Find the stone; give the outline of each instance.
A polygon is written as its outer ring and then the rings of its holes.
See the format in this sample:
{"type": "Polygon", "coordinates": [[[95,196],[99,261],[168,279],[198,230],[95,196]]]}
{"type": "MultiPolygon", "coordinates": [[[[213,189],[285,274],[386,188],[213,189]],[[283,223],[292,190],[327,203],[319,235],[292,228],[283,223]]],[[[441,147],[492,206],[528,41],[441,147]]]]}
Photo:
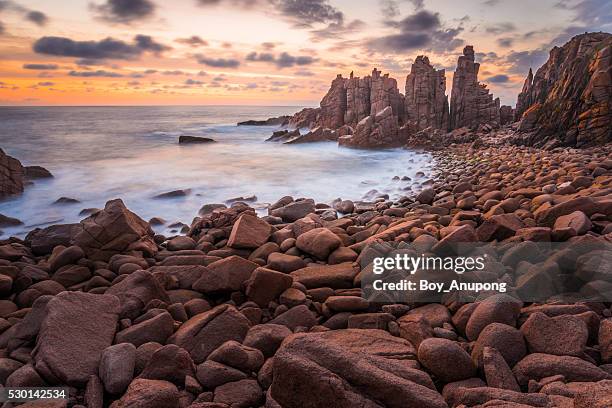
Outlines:
{"type": "Polygon", "coordinates": [[[203,137],[185,135],[181,135],[180,137],[179,135],[179,144],[204,144],[213,143],[217,142],[214,139],[203,137]]]}
{"type": "Polygon", "coordinates": [[[293,278],[287,274],[262,267],[261,267],[254,270],[246,285],[245,293],[249,299],[254,300],[260,307],[266,307],[270,301],[278,298],[286,289],[290,288],[293,282],[293,278]]]}
{"type": "Polygon", "coordinates": [[[268,241],[273,228],[265,221],[253,215],[245,213],[238,218],[234,224],[229,237],[227,245],[233,248],[244,248],[249,249],[258,248],[268,241]]]}
{"type": "Polygon", "coordinates": [[[538,353],[534,353],[528,355],[515,365],[513,369],[514,374],[520,386],[526,386],[530,379],[538,381],[544,378],[556,375],[563,375],[566,381],[570,382],[574,381],[587,382],[597,381],[609,378],[609,374],[593,364],[577,357],[569,356],[561,356],[538,353]]]}
{"type": "Polygon", "coordinates": [[[574,231],[573,235],[583,235],[587,232],[592,229],[592,224],[589,218],[581,211],[575,211],[575,212],[562,216],[556,219],[554,223],[553,230],[553,234],[557,230],[570,229],[574,231]]]}
{"type": "Polygon", "coordinates": [[[508,325],[500,323],[491,323],[484,328],[480,333],[472,349],[472,359],[478,367],[482,367],[482,351],[487,347],[493,348],[499,351],[509,366],[512,367],[528,353],[523,335],[520,330],[508,325]]]}
{"type": "Polygon", "coordinates": [[[138,407],[157,408],[179,408],[179,391],[175,385],[166,381],[142,379],[136,379],[131,383],[126,392],[120,399],[111,404],[110,408],[134,408],[138,407]]]}
{"type": "Polygon", "coordinates": [[[173,344],[169,344],[157,349],[152,355],[149,361],[140,374],[139,378],[168,381],[178,386],[182,387],[185,383],[186,377],[195,375],[195,366],[188,352],[185,350],[173,344]]]}
{"type": "Polygon", "coordinates": [[[338,236],[326,228],[316,228],[302,234],[297,237],[296,245],[298,249],[314,256],[319,259],[324,260],[328,258],[329,254],[342,245],[342,242],[338,236]]]}
{"type": "Polygon", "coordinates": [[[528,319],[524,322],[520,329],[524,336],[531,353],[539,353],[559,355],[569,355],[579,357],[583,355],[589,335],[588,328],[585,322],[578,317],[571,315],[564,315],[553,317],[549,317],[543,313],[537,312],[531,314],[528,319]]]}
{"type": "Polygon", "coordinates": [[[31,248],[33,253],[37,255],[43,255],[50,254],[54,248],[60,245],[66,247],[70,246],[73,239],[82,229],[81,224],[57,224],[41,229],[35,229],[28,234],[25,240],[31,248]]]}
{"type": "Polygon", "coordinates": [[[198,364],[205,360],[212,352],[222,344],[229,340],[243,341],[250,326],[250,321],[234,307],[226,304],[215,307],[209,311],[196,315],[181,325],[179,329],[169,338],[168,342],[183,348],[189,352],[194,362],[198,364]]]}
{"type": "Polygon", "coordinates": [[[138,251],[150,256],[154,255],[157,251],[157,246],[153,239],[154,233],[149,224],[127,209],[121,199],[108,201],[103,210],[81,221],[82,230],[74,236],[73,243],[82,248],[89,259],[94,260],[108,261],[114,254],[138,251]]]}
{"type": "Polygon", "coordinates": [[[264,363],[264,355],[260,350],[243,345],[235,341],[227,341],[218,348],[213,351],[208,357],[209,360],[238,369],[246,373],[257,372],[264,363]]]}
{"type": "Polygon", "coordinates": [[[136,348],[133,344],[127,343],[121,343],[110,346],[103,351],[100,361],[99,372],[99,377],[104,385],[104,389],[109,393],[115,395],[123,393],[131,382],[134,376],[135,363],[136,359],[136,348]]]}
{"type": "Polygon", "coordinates": [[[497,349],[485,346],[482,352],[483,370],[487,384],[489,387],[506,389],[518,392],[521,391],[511,370],[504,358],[497,349]]]}
{"type": "Polygon", "coordinates": [[[298,305],[288,310],[274,318],[268,323],[286,326],[292,331],[299,327],[312,328],[317,322],[313,314],[306,305],[298,305]]]}
{"type": "Polygon", "coordinates": [[[468,353],[455,342],[447,339],[439,338],[429,338],[422,341],[418,349],[418,356],[419,362],[423,365],[438,378],[442,381],[446,383],[467,379],[475,375],[476,369],[468,353]]]}
{"type": "Polygon", "coordinates": [[[349,329],[307,334],[295,334],[288,337],[275,355],[273,360],[273,380],[268,396],[280,406],[287,408],[295,408],[303,406],[304,401],[308,401],[310,407],[329,407],[329,401],[334,401],[335,407],[346,408],[358,406],[371,407],[378,406],[395,407],[416,406],[424,408],[437,408],[447,407],[441,395],[437,393],[430,378],[423,372],[409,367],[398,359],[402,355],[406,357],[414,352],[414,348],[405,340],[396,338],[381,330],[359,330],[349,329]]]}
{"type": "Polygon", "coordinates": [[[466,335],[469,340],[476,340],[483,329],[491,323],[503,323],[514,327],[522,306],[522,302],[506,294],[498,294],[489,297],[479,303],[471,315],[466,326],[466,335]]]}
{"type": "Polygon", "coordinates": [[[127,318],[134,319],[141,314],[147,304],[153,300],[160,300],[166,303],[170,303],[170,300],[165,290],[149,271],[139,270],[130,274],[125,278],[119,282],[111,286],[105,293],[116,296],[121,301],[121,318],[127,318]]]}
{"type": "Polygon", "coordinates": [[[255,348],[261,351],[266,358],[272,357],[276,352],[285,338],[292,334],[291,330],[282,325],[268,323],[256,325],[250,328],[244,340],[243,345],[250,347],[255,348]]]}
{"type": "Polygon", "coordinates": [[[602,361],[605,363],[612,363],[612,319],[601,319],[598,335],[598,341],[599,343],[602,361]]]}
{"type": "Polygon", "coordinates": [[[289,273],[299,269],[305,268],[307,266],[303,259],[297,256],[290,255],[276,252],[269,254],[267,262],[269,268],[280,272],[289,273]]]}
{"type": "Polygon", "coordinates": [[[435,195],[435,191],[431,188],[426,188],[417,195],[415,199],[419,202],[423,204],[432,204],[434,200],[435,195]]]}
{"type": "Polygon", "coordinates": [[[62,267],[68,265],[72,264],[76,264],[81,258],[85,257],[85,254],[81,248],[77,246],[71,246],[64,249],[56,255],[51,256],[49,260],[49,267],[51,271],[56,271],[62,267]]]}
{"type": "Polygon", "coordinates": [[[24,174],[26,178],[31,180],[38,179],[53,178],[54,176],[50,171],[43,167],[34,165],[35,166],[24,166],[24,174]]]}
{"type": "Polygon", "coordinates": [[[295,282],[301,283],[309,289],[327,287],[336,289],[353,287],[353,281],[359,271],[349,262],[335,265],[324,265],[310,266],[295,271],[290,274],[293,278],[295,282]]]}
{"type": "Polygon", "coordinates": [[[119,300],[115,296],[109,295],[97,295],[75,292],[62,292],[49,301],[46,308],[47,314],[42,323],[33,354],[33,360],[36,368],[51,384],[67,384],[75,386],[85,386],[91,374],[96,374],[103,351],[112,344],[119,316],[120,308],[119,300]]]}
{"type": "Polygon", "coordinates": [[[155,316],[132,325],[117,333],[116,338],[116,343],[131,343],[137,347],[150,342],[163,343],[174,333],[174,320],[170,314],[166,312],[163,312],[155,316]]]}
{"type": "Polygon", "coordinates": [[[167,249],[171,251],[190,250],[195,249],[196,243],[192,238],[185,236],[178,236],[168,241],[167,245],[167,249]]]}
{"type": "Polygon", "coordinates": [[[369,306],[369,301],[359,296],[331,296],[326,299],[324,304],[332,311],[337,313],[340,312],[356,312],[363,311],[367,310],[369,306]]]}
{"type": "Polygon", "coordinates": [[[199,279],[193,285],[193,289],[205,293],[220,293],[240,290],[244,282],[250,278],[252,273],[259,265],[238,256],[234,255],[214,262],[207,266],[207,272],[203,273],[199,279]]]}
{"type": "Polygon", "coordinates": [[[258,380],[247,379],[239,380],[240,381],[226,383],[215,388],[214,398],[214,402],[234,408],[246,408],[258,406],[263,397],[263,393],[257,381],[258,380]]]}
{"type": "Polygon", "coordinates": [[[315,207],[313,202],[308,200],[292,202],[286,205],[276,209],[268,211],[270,215],[282,218],[286,222],[294,222],[302,218],[311,213],[315,213],[315,207]]]}

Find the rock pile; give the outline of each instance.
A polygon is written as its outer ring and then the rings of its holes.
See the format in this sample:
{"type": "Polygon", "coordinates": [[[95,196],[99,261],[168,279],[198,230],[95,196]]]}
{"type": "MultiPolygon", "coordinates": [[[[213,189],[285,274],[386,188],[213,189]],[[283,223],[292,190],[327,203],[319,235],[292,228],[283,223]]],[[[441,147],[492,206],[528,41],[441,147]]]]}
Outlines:
{"type": "MultiPolygon", "coordinates": [[[[381,196],[369,204],[338,200],[334,206],[344,214],[340,219],[335,209],[312,200],[282,197],[263,218],[244,202],[203,208],[186,236],[166,237],[154,235],[146,223],[116,199],[80,224],[54,226],[32,232],[25,241],[14,238],[0,242],[0,384],[13,387],[62,385],[70,387],[70,400],[48,403],[55,407],[171,408],[304,407],[479,407],[491,406],[608,408],[612,391],[612,312],[609,301],[561,301],[557,296],[535,303],[514,298],[524,287],[541,281],[550,286],[568,267],[590,283],[588,293],[610,293],[610,253],[600,249],[597,265],[568,254],[547,260],[546,269],[525,251],[538,242],[568,242],[577,252],[594,243],[612,243],[612,146],[589,150],[558,149],[550,151],[514,146],[484,147],[463,144],[435,154],[439,170],[417,196],[393,201],[381,196]],[[487,276],[508,282],[509,293],[480,293],[468,302],[449,294],[439,303],[378,303],[364,298],[361,283],[372,248],[380,242],[410,243],[439,249],[465,239],[497,242],[501,255],[487,276]],[[515,266],[524,273],[513,277],[504,272],[515,266]]],[[[393,116],[392,106],[378,114],[393,116]]]]}

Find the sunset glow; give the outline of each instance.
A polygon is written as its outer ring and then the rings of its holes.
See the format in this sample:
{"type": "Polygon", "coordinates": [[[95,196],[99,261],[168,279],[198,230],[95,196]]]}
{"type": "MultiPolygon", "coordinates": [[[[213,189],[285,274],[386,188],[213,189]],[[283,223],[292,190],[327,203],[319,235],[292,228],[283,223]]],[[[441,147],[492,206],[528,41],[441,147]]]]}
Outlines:
{"type": "Polygon", "coordinates": [[[365,76],[375,67],[397,78],[402,92],[405,78],[415,57],[425,53],[437,68],[446,68],[448,91],[457,59],[464,45],[473,44],[481,65],[480,78],[504,104],[514,104],[529,67],[536,68],[546,60],[550,48],[583,31],[610,30],[610,2],[586,0],[575,1],[544,0],[540,1],[472,0],[459,2],[442,0],[382,1],[318,0],[313,1],[279,0],[182,0],[171,2],[148,0],[131,1],[101,0],[2,0],[0,4],[0,105],[166,105],[171,104],[316,105],[337,73],[365,76]]]}

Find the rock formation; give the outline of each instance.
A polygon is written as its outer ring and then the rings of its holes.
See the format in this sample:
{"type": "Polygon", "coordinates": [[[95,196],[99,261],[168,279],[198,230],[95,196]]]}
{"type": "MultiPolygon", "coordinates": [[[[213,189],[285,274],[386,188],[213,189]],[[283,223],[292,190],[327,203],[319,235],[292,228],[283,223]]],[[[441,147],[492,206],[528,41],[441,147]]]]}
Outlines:
{"type": "Polygon", "coordinates": [[[347,97],[345,85],[345,79],[340,74],[333,80],[329,90],[320,103],[320,111],[316,122],[316,126],[324,128],[336,129],[344,125],[344,117],[347,105],[347,97]]]}
{"type": "Polygon", "coordinates": [[[360,121],[355,128],[354,134],[345,136],[338,139],[340,145],[350,147],[373,148],[397,145],[401,142],[398,139],[398,129],[397,118],[394,114],[393,110],[391,106],[387,107],[375,115],[368,116],[360,121]]]}
{"type": "Polygon", "coordinates": [[[412,65],[411,72],[406,78],[405,93],[405,109],[406,121],[411,134],[430,127],[437,129],[447,130],[448,126],[449,114],[448,98],[446,94],[446,79],[444,70],[435,70],[426,56],[418,56],[416,60],[412,65]]]}
{"type": "Polygon", "coordinates": [[[453,79],[453,86],[451,95],[450,112],[450,128],[455,129],[463,127],[476,128],[481,124],[489,124],[498,125],[500,122],[500,103],[499,98],[494,99],[485,85],[478,82],[478,75],[480,64],[475,62],[474,54],[474,50],[472,46],[466,46],[463,51],[463,55],[459,57],[457,67],[453,79]]]}
{"type": "Polygon", "coordinates": [[[345,123],[353,126],[360,122],[361,120],[370,115],[371,105],[370,101],[371,77],[368,76],[363,78],[354,77],[352,71],[346,83],[347,105],[347,109],[344,120],[345,123]]]}
{"type": "Polygon", "coordinates": [[[0,198],[6,196],[23,192],[24,188],[24,169],[20,161],[4,153],[5,152],[0,148],[0,198]]]}
{"type": "Polygon", "coordinates": [[[500,125],[505,125],[514,122],[515,112],[515,111],[512,107],[507,105],[504,105],[500,107],[500,125]]]}
{"type": "Polygon", "coordinates": [[[587,33],[575,37],[562,47],[556,47],[551,50],[548,61],[533,76],[530,70],[522,91],[518,97],[516,116],[521,120],[520,131],[534,132],[534,137],[528,141],[532,144],[541,144],[552,138],[558,140],[567,145],[580,146],[605,143],[612,140],[612,35],[607,33],[587,33]]]}

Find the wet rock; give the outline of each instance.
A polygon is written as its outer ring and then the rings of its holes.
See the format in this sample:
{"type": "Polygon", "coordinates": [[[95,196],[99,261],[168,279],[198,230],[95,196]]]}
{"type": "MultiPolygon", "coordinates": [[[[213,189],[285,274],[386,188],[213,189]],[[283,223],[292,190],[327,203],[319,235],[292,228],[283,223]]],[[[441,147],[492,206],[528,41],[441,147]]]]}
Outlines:
{"type": "Polygon", "coordinates": [[[26,178],[32,180],[37,179],[54,178],[53,174],[45,168],[41,166],[24,166],[24,175],[26,178]]]}
{"type": "Polygon", "coordinates": [[[179,138],[179,144],[198,144],[209,143],[213,143],[217,142],[213,139],[204,137],[191,136],[185,135],[181,135],[179,138]]]}
{"type": "Polygon", "coordinates": [[[315,213],[315,207],[313,202],[307,200],[292,202],[279,208],[273,209],[269,211],[270,215],[282,218],[286,222],[294,222],[302,218],[311,213],[315,213]]]}

